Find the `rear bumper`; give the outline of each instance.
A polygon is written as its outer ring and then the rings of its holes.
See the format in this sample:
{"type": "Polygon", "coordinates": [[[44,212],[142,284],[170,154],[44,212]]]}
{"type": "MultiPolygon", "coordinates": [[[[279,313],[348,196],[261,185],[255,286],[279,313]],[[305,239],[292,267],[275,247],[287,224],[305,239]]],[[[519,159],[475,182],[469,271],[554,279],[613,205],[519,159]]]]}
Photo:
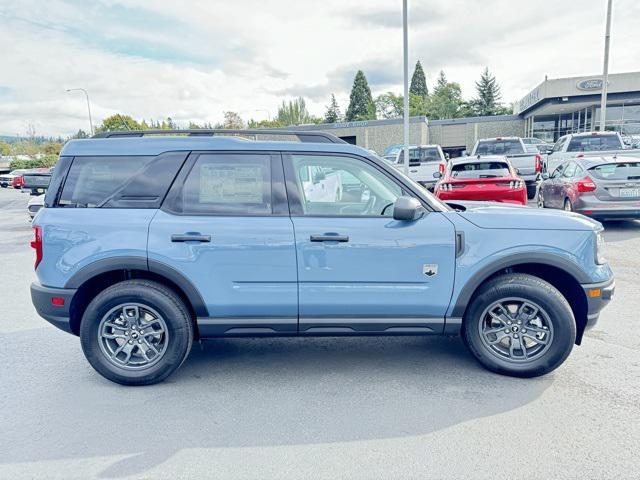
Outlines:
{"type": "Polygon", "coordinates": [[[31,295],[33,304],[38,314],[43,318],[53,325],[62,330],[69,333],[74,333],[71,328],[70,323],[70,308],[73,297],[77,290],[75,289],[66,289],[46,287],[34,282],[31,285],[31,295]],[[57,306],[52,303],[52,298],[63,299],[63,305],[57,306]]]}
{"type": "Polygon", "coordinates": [[[611,220],[640,219],[640,209],[593,209],[586,208],[582,209],[575,209],[576,212],[592,218],[605,220],[609,219],[611,220]]]}
{"type": "Polygon", "coordinates": [[[615,280],[612,278],[607,281],[593,284],[583,284],[581,285],[585,293],[588,302],[587,321],[586,329],[590,329],[597,323],[600,313],[612,299],[615,291],[615,280]]]}

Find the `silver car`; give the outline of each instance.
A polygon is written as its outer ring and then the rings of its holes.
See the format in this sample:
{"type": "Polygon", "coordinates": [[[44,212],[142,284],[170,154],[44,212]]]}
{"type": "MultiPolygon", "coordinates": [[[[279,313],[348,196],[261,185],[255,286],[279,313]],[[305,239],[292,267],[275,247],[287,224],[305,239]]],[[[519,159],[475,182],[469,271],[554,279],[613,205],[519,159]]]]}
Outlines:
{"type": "Polygon", "coordinates": [[[538,206],[544,208],[555,208],[573,211],[598,219],[640,219],[640,157],[598,156],[571,159],[560,164],[550,175],[546,172],[542,174],[542,181],[539,188],[538,206]]]}

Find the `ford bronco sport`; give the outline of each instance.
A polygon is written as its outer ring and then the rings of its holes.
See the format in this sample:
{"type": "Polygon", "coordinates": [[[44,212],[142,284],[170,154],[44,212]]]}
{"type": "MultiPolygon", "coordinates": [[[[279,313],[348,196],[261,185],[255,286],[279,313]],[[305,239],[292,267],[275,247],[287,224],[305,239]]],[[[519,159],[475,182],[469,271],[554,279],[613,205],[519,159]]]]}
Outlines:
{"type": "Polygon", "coordinates": [[[160,382],[177,369],[187,357],[193,341],[216,337],[388,335],[462,335],[471,353],[485,368],[507,375],[530,377],[550,372],[565,360],[614,294],[613,273],[603,256],[602,225],[579,214],[477,203],[445,205],[376,155],[328,134],[307,132],[198,130],[174,132],[112,132],[65,144],[41,209],[34,219],[37,282],[30,288],[37,313],[56,326],[79,337],[86,359],[102,376],[121,384],[138,385],[160,382]]]}

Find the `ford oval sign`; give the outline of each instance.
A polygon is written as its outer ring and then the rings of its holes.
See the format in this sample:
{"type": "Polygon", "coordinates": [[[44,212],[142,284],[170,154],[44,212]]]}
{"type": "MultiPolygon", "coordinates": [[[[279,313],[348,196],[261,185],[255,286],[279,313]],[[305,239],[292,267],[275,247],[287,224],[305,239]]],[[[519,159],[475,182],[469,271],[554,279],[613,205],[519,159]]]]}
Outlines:
{"type": "Polygon", "coordinates": [[[595,78],[593,79],[588,79],[579,81],[576,85],[577,88],[581,90],[598,90],[602,89],[603,83],[602,79],[595,78]]]}

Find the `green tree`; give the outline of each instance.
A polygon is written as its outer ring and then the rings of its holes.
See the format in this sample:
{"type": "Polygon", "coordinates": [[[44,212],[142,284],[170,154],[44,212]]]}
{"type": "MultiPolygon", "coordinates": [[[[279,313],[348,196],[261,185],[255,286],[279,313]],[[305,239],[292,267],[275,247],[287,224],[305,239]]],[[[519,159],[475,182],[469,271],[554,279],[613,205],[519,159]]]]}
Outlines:
{"type": "Polygon", "coordinates": [[[350,102],[346,112],[346,121],[351,121],[375,119],[376,117],[376,107],[374,103],[369,85],[364,74],[361,70],[357,71],[350,94],[350,102]]]}
{"type": "Polygon", "coordinates": [[[289,102],[283,101],[277,112],[276,121],[283,126],[288,126],[314,123],[318,123],[320,120],[314,117],[308,112],[304,98],[300,97],[289,102]]]}
{"type": "Polygon", "coordinates": [[[7,143],[3,141],[0,141],[0,155],[5,156],[7,156],[11,154],[11,146],[7,143]]]}
{"type": "Polygon", "coordinates": [[[335,123],[340,121],[342,117],[339,106],[335,98],[335,96],[332,92],[330,102],[331,103],[327,106],[324,118],[324,123],[335,123]]]}
{"type": "Polygon", "coordinates": [[[49,142],[43,145],[43,153],[46,155],[53,155],[57,156],[59,155],[62,148],[62,143],[54,142],[49,142]]]}
{"type": "Polygon", "coordinates": [[[428,89],[424,72],[420,61],[417,61],[411,80],[409,92],[412,94],[423,97],[428,97],[428,89]]]}
{"type": "Polygon", "coordinates": [[[486,116],[499,114],[505,110],[500,101],[501,97],[500,88],[495,77],[489,71],[488,67],[485,68],[481,75],[480,80],[475,82],[477,96],[472,101],[473,108],[477,115],[486,116]]]}
{"type": "Polygon", "coordinates": [[[432,94],[428,98],[428,117],[434,119],[443,119],[456,118],[462,116],[464,102],[462,98],[461,86],[455,82],[448,82],[444,71],[441,71],[438,78],[437,82],[432,94]]]}
{"type": "Polygon", "coordinates": [[[109,117],[105,118],[100,126],[96,130],[97,132],[114,131],[141,130],[141,124],[135,120],[131,116],[120,114],[116,114],[109,117]]]}
{"type": "Polygon", "coordinates": [[[378,117],[386,119],[398,118],[403,116],[403,95],[397,95],[390,91],[379,95],[378,95],[374,101],[378,117]]]}
{"type": "Polygon", "coordinates": [[[238,113],[231,111],[223,112],[224,116],[224,120],[221,128],[232,129],[241,129],[245,128],[244,122],[238,113]]]}

